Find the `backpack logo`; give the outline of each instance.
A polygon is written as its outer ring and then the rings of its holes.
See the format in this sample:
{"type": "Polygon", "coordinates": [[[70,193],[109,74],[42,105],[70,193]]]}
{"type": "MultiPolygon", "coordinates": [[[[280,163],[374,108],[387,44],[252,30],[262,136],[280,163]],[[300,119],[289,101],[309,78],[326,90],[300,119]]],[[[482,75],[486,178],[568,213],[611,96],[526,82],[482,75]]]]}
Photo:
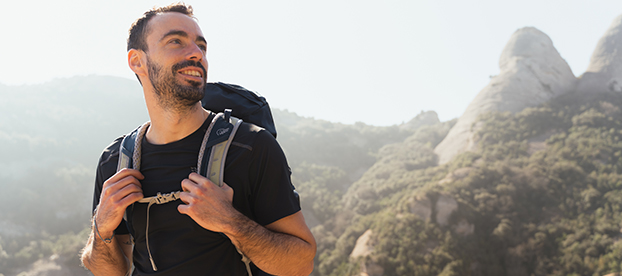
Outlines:
{"type": "Polygon", "coordinates": [[[216,132],[217,135],[220,136],[221,136],[229,132],[230,128],[220,128],[222,129],[218,129],[216,132]]]}

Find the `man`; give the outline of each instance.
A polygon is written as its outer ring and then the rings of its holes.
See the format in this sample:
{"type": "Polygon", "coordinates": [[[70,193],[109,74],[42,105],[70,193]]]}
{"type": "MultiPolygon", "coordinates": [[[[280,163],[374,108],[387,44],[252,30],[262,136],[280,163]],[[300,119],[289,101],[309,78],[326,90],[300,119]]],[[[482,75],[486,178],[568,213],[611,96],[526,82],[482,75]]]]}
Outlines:
{"type": "Polygon", "coordinates": [[[305,223],[289,178],[290,173],[283,153],[271,134],[256,126],[244,123],[239,129],[226,159],[224,186],[219,187],[194,171],[203,135],[215,115],[201,106],[208,65],[206,59],[207,42],[192,14],[192,8],[181,3],[148,11],[131,26],[128,42],[128,64],[141,82],[151,123],[142,142],[142,158],[140,170],[124,169],[116,172],[120,139],[115,140],[102,154],[97,172],[94,200],[93,230],[81,257],[84,266],[96,275],[125,275],[134,264],[134,275],[246,275],[247,271],[235,247],[252,261],[253,275],[309,275],[313,269],[313,260],[316,250],[315,240],[305,223]],[[133,204],[142,198],[171,192],[181,190],[180,200],[152,206],[148,218],[145,204],[133,204]],[[128,217],[130,228],[133,234],[134,246],[124,216],[127,207],[133,205],[133,211],[128,217]]]}

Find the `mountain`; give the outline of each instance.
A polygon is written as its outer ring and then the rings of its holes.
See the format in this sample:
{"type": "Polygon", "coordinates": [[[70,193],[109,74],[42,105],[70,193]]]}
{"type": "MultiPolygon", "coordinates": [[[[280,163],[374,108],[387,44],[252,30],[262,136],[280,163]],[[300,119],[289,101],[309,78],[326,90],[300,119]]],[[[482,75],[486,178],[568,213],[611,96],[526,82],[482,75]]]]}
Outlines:
{"type": "Polygon", "coordinates": [[[575,78],[567,64],[555,49],[550,39],[543,33],[534,28],[529,27],[520,29],[514,33],[502,52],[499,63],[500,69],[500,74],[492,78],[490,82],[476,97],[469,105],[454,127],[443,141],[434,149],[439,157],[439,163],[444,164],[460,153],[474,150],[478,142],[474,138],[473,134],[477,130],[480,115],[492,111],[506,111],[515,113],[527,107],[533,107],[545,102],[554,97],[573,91],[581,91],[585,93],[614,92],[622,92],[622,30],[622,14],[613,20],[614,21],[599,41],[593,53],[587,70],[579,78],[575,78]]]}
{"type": "MultiPolygon", "coordinates": [[[[280,144],[285,152],[292,171],[292,181],[300,195],[304,216],[317,241],[318,248],[313,275],[513,275],[603,275],[622,272],[622,235],[622,93],[616,88],[620,78],[620,28],[622,17],[618,17],[600,41],[593,55],[588,71],[576,78],[546,35],[534,28],[523,28],[514,33],[504,49],[499,62],[500,72],[480,92],[460,118],[442,123],[434,111],[423,112],[404,124],[380,127],[359,123],[348,125],[299,116],[286,110],[273,109],[280,144]]],[[[89,275],[80,268],[76,257],[88,234],[94,169],[101,150],[116,137],[147,120],[140,88],[136,81],[110,77],[88,76],[60,80],[33,86],[0,86],[0,185],[6,195],[0,205],[0,275],[89,275]]]]}
{"type": "MultiPolygon", "coordinates": [[[[85,76],[57,80],[39,85],[11,86],[0,85],[0,178],[0,184],[6,197],[0,202],[0,259],[0,275],[7,276],[27,272],[31,275],[88,275],[79,265],[78,252],[85,243],[88,232],[96,163],[102,150],[117,137],[133,129],[148,119],[140,85],[134,80],[103,76],[85,76]]],[[[435,112],[423,112],[409,123],[401,126],[378,127],[362,124],[348,125],[301,117],[285,110],[272,109],[279,135],[278,140],[287,155],[290,166],[294,172],[292,181],[303,196],[301,201],[309,225],[315,226],[323,223],[334,214],[330,212],[332,205],[325,204],[337,199],[375,163],[378,150],[387,144],[401,142],[418,128],[439,122],[435,112]]]]}
{"type": "Polygon", "coordinates": [[[387,152],[344,195],[339,215],[313,230],[319,245],[316,275],[601,275],[620,271],[622,260],[622,238],[620,234],[622,199],[622,94],[609,92],[587,94],[571,92],[538,106],[517,112],[492,112],[482,116],[481,124],[474,136],[480,143],[475,151],[464,153],[441,166],[426,166],[409,170],[405,168],[404,155],[413,156],[407,161],[425,160],[432,154],[430,146],[409,149],[408,145],[416,145],[412,136],[401,143],[385,146],[381,151],[387,152]],[[408,153],[386,149],[406,149],[408,153]]]}
{"type": "MultiPolygon", "coordinates": [[[[422,112],[409,122],[398,126],[378,127],[359,123],[348,125],[298,116],[294,113],[277,109],[273,111],[278,133],[278,141],[285,151],[289,164],[293,171],[292,180],[298,191],[302,196],[303,213],[309,226],[313,227],[324,223],[336,214],[342,195],[374,165],[379,157],[378,151],[387,145],[401,142],[420,129],[441,124],[435,112],[422,112]]],[[[437,137],[443,137],[446,133],[440,133],[437,137]]],[[[435,159],[427,162],[434,165],[435,159]]]]}
{"type": "Polygon", "coordinates": [[[533,27],[517,30],[505,47],[500,60],[501,71],[477,96],[456,123],[421,128],[402,142],[387,145],[379,150],[376,163],[345,192],[332,211],[335,215],[312,229],[319,244],[315,275],[601,275],[621,272],[622,262],[622,239],[620,235],[622,195],[619,191],[622,184],[622,94],[615,88],[622,63],[618,58],[620,16],[602,38],[592,59],[591,71],[576,79],[547,36],[533,27]],[[581,86],[588,76],[594,77],[592,86],[581,86]]]}
{"type": "Polygon", "coordinates": [[[622,92],[622,52],[619,50],[622,49],[622,15],[619,15],[613,22],[609,28],[601,38],[598,43],[591,57],[589,66],[586,71],[579,79],[578,90],[582,91],[601,92],[607,91],[614,92],[622,92]]]}
{"type": "Polygon", "coordinates": [[[87,76],[55,80],[44,84],[15,86],[0,86],[0,166],[0,185],[5,195],[0,203],[0,247],[0,275],[17,275],[21,270],[11,272],[13,268],[39,272],[27,275],[79,275],[86,272],[79,267],[77,253],[84,244],[88,232],[82,230],[89,226],[95,168],[100,154],[104,147],[117,137],[145,121],[147,117],[140,87],[136,81],[113,77],[95,76],[87,76]],[[36,267],[26,268],[40,259],[36,267]],[[40,271],[41,267],[47,267],[50,271],[40,271]]]}
{"type": "Polygon", "coordinates": [[[490,83],[479,92],[447,136],[434,150],[439,157],[439,163],[444,164],[460,153],[473,150],[477,144],[473,135],[475,131],[472,127],[477,122],[480,115],[492,111],[502,111],[516,112],[546,102],[552,98],[574,90],[576,79],[568,65],[559,54],[548,36],[535,28],[527,27],[518,30],[513,34],[503,50],[499,61],[500,73],[491,79],[490,83]]]}

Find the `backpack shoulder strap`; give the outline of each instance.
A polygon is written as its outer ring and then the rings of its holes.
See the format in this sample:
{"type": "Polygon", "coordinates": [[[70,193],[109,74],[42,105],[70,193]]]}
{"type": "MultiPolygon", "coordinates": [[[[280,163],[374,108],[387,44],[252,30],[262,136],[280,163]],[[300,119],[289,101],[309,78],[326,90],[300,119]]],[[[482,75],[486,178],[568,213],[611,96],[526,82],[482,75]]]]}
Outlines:
{"type": "MultiPolygon", "coordinates": [[[[228,109],[223,112],[216,115],[212,121],[203,139],[198,157],[197,168],[200,174],[206,177],[219,186],[222,186],[224,182],[224,173],[225,161],[228,150],[239,127],[242,123],[242,120],[231,116],[231,110],[228,109]],[[206,165],[201,161],[207,158],[206,165]]],[[[119,160],[117,166],[117,171],[126,168],[140,169],[141,153],[141,145],[142,141],[150,122],[146,123],[132,131],[124,137],[121,143],[119,151],[119,160]]],[[[159,192],[155,197],[144,198],[138,201],[138,203],[148,203],[146,227],[146,241],[152,268],[156,271],[158,271],[150,251],[148,238],[149,226],[149,209],[154,204],[163,204],[171,201],[178,200],[180,191],[162,195],[159,192]]],[[[250,261],[236,246],[236,249],[241,255],[249,275],[251,275],[250,265],[250,261]]],[[[131,228],[128,218],[128,210],[125,211],[124,218],[128,225],[131,234],[131,228]]]]}
{"type": "Polygon", "coordinates": [[[124,137],[120,145],[119,154],[119,158],[117,166],[117,172],[124,168],[128,168],[139,169],[140,167],[141,146],[142,140],[150,124],[150,120],[135,129],[124,137]]]}
{"type": "Polygon", "coordinates": [[[209,179],[214,183],[220,187],[224,182],[224,172],[226,156],[229,148],[238,129],[242,122],[242,120],[231,116],[225,112],[225,121],[229,121],[232,126],[233,126],[231,130],[227,140],[219,143],[213,146],[210,151],[205,173],[203,175],[209,179]]]}
{"type": "MultiPolygon", "coordinates": [[[[221,133],[225,132],[229,133],[227,140],[218,143],[212,146],[209,154],[208,160],[205,172],[203,175],[220,187],[224,184],[224,172],[226,156],[229,148],[238,129],[242,122],[242,120],[231,116],[231,109],[227,109],[222,113],[220,113],[216,116],[223,116],[223,120],[232,127],[230,131],[223,129],[219,129],[221,133]]],[[[241,252],[241,251],[236,245],[236,250],[241,256],[241,260],[245,265],[248,275],[252,275],[250,266],[251,260],[241,252]]],[[[203,147],[207,144],[204,140],[199,157],[198,168],[202,168],[201,164],[201,160],[205,154],[203,147]]]]}

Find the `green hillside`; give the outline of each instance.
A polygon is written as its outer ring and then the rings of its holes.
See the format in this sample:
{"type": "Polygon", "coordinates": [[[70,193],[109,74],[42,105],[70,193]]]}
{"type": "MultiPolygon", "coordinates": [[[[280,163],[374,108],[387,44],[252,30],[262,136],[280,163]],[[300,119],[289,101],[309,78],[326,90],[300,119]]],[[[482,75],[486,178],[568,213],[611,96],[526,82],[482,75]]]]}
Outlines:
{"type": "Polygon", "coordinates": [[[431,157],[430,148],[416,146],[414,135],[403,143],[382,148],[384,155],[365,175],[350,188],[341,201],[346,207],[337,212],[347,217],[346,227],[327,224],[313,229],[321,245],[315,275],[356,275],[364,271],[371,275],[601,275],[622,270],[621,209],[622,201],[622,94],[613,94],[575,94],[563,96],[543,106],[527,109],[519,113],[490,113],[482,118],[483,122],[477,131],[479,151],[460,155],[454,161],[442,166],[412,166],[407,164],[426,164],[431,157]],[[369,230],[367,242],[358,246],[358,254],[351,255],[358,239],[369,230]],[[390,148],[412,148],[408,153],[390,148]]]}
{"type": "Polygon", "coordinates": [[[55,80],[46,84],[17,86],[0,86],[0,158],[0,186],[4,195],[0,205],[0,275],[16,275],[38,260],[47,260],[52,257],[55,263],[67,269],[60,273],[72,271],[81,275],[88,275],[79,265],[78,252],[84,244],[88,233],[84,230],[89,226],[95,168],[102,149],[116,137],[146,120],[146,111],[139,85],[134,81],[121,78],[96,76],[89,76],[55,80]]]}
{"type": "MultiPolygon", "coordinates": [[[[89,275],[79,265],[78,252],[84,244],[88,233],[95,167],[102,149],[118,136],[129,131],[147,119],[140,87],[135,81],[111,77],[88,76],[63,79],[39,85],[19,86],[0,86],[0,166],[0,186],[8,196],[0,204],[0,264],[0,275],[8,276],[31,270],[34,263],[53,259],[53,264],[69,268],[66,275],[89,275]]],[[[286,153],[294,175],[292,180],[302,195],[302,203],[310,225],[317,225],[335,216],[336,204],[352,183],[361,177],[365,171],[375,163],[377,150],[387,144],[402,141],[413,133],[413,127],[376,127],[363,124],[347,125],[301,117],[291,112],[273,109],[278,131],[278,139],[286,153]]]]}
{"type": "MultiPolygon", "coordinates": [[[[304,215],[319,244],[314,275],[420,275],[601,275],[622,271],[622,214],[622,94],[599,94],[577,93],[563,96],[543,105],[516,113],[486,113],[474,128],[480,149],[459,156],[451,162],[440,166],[433,150],[457,121],[439,122],[435,112],[423,112],[410,122],[397,126],[378,127],[359,123],[348,125],[301,117],[285,110],[273,109],[279,140],[293,172],[292,179],[300,195],[304,215]]],[[[89,275],[79,266],[78,252],[84,244],[88,230],[95,166],[101,150],[118,135],[127,132],[147,119],[139,86],[134,81],[117,78],[89,76],[66,79],[33,86],[0,86],[0,186],[6,194],[0,206],[0,275],[9,276],[32,270],[33,263],[48,262],[61,266],[65,275],[89,275]]]]}

